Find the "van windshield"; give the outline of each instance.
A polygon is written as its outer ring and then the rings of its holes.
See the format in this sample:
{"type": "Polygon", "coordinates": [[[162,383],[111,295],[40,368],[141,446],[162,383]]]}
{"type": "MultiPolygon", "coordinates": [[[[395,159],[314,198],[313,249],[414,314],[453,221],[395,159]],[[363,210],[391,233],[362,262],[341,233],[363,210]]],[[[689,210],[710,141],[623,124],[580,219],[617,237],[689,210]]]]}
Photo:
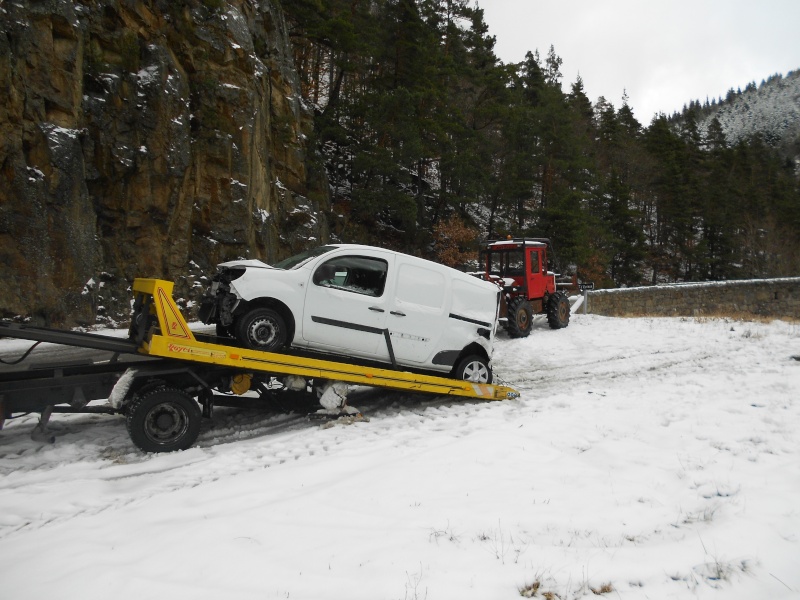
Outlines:
{"type": "Polygon", "coordinates": [[[272,265],[275,268],[288,270],[298,268],[304,264],[309,260],[332,250],[335,249],[335,246],[320,246],[300,253],[280,261],[272,265]]]}

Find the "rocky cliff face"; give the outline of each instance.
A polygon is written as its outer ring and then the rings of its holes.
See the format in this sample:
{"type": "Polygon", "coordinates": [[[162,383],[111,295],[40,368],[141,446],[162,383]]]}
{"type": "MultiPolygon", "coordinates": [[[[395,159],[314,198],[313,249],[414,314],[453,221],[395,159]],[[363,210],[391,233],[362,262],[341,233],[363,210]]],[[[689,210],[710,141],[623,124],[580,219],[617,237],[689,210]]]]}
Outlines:
{"type": "Polygon", "coordinates": [[[124,321],[129,313],[130,285],[134,277],[156,277],[176,280],[176,293],[190,304],[204,285],[202,279],[220,261],[241,257],[274,260],[315,240],[326,241],[327,184],[307,141],[312,134],[312,116],[300,99],[283,17],[274,0],[17,0],[0,4],[0,317],[29,317],[36,324],[69,325],[124,321]]]}

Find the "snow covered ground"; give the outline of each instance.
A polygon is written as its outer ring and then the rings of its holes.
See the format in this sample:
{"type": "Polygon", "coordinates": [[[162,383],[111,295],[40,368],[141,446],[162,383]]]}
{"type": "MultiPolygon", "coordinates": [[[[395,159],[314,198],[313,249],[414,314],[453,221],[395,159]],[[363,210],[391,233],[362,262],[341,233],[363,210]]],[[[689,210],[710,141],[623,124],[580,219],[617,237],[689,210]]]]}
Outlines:
{"type": "Polygon", "coordinates": [[[50,424],[58,440],[50,446],[29,439],[35,416],[8,421],[0,437],[0,597],[12,599],[263,599],[276,598],[369,600],[512,599],[524,594],[564,599],[601,594],[607,598],[800,599],[800,361],[800,324],[660,318],[618,319],[576,314],[567,330],[551,331],[541,323],[527,340],[499,339],[495,358],[497,375],[523,393],[520,400],[489,403],[467,402],[366,390],[351,394],[351,403],[362,409],[369,421],[321,423],[302,416],[221,410],[190,451],[145,456],[129,441],[122,417],[56,414],[50,424]]]}

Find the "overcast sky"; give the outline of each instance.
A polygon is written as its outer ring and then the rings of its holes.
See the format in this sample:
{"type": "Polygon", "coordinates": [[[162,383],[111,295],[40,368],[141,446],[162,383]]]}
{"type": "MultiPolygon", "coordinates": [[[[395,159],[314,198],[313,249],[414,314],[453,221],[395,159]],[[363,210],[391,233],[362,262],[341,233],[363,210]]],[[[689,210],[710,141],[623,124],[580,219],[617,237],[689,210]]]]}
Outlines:
{"type": "Polygon", "coordinates": [[[588,97],[594,103],[601,94],[617,108],[621,107],[623,92],[627,90],[628,103],[641,123],[647,127],[656,113],[673,114],[691,100],[724,97],[730,88],[744,88],[751,80],[758,84],[771,75],[800,69],[800,0],[478,0],[491,34],[497,38],[496,53],[504,63],[523,61],[526,51],[538,49],[543,62],[552,43],[562,60],[563,85],[566,92],[580,73],[588,97]]]}

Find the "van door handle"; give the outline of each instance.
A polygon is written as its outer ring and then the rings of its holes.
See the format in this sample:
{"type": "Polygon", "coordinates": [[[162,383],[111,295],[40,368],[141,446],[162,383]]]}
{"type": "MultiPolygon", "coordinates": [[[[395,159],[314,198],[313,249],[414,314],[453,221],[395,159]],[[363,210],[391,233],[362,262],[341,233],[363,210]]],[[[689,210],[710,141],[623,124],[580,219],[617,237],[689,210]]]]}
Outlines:
{"type": "Polygon", "coordinates": [[[402,312],[396,311],[390,311],[390,314],[397,316],[406,316],[406,314],[402,312]]]}
{"type": "Polygon", "coordinates": [[[382,313],[386,311],[383,311],[385,310],[375,306],[371,306],[370,305],[369,310],[376,312],[380,312],[382,313]]]}

